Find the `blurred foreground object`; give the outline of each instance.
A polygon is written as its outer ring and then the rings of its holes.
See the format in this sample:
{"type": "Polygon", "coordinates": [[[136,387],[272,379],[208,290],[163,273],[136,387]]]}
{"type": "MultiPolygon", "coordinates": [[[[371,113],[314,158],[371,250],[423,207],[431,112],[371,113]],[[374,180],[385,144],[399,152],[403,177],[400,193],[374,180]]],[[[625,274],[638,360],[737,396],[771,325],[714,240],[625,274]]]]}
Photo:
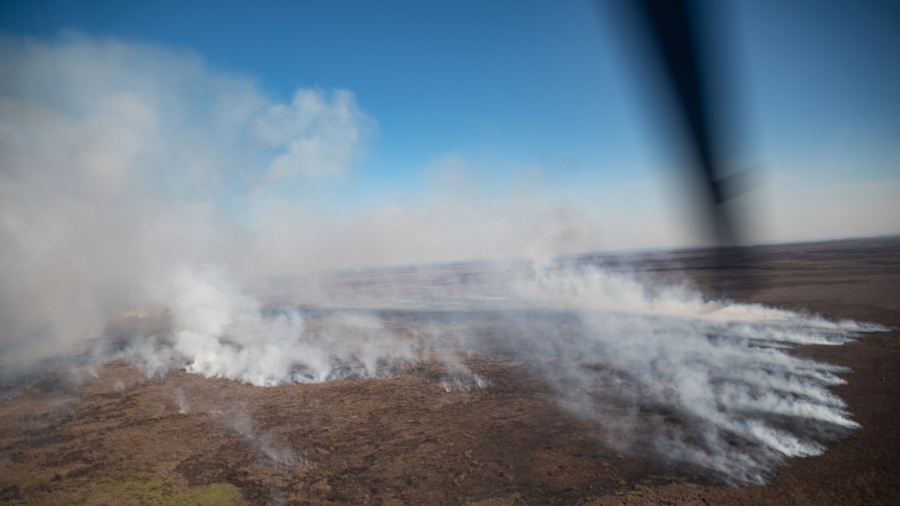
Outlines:
{"type": "Polygon", "coordinates": [[[735,247],[746,243],[747,237],[736,221],[733,212],[725,203],[748,189],[748,171],[728,172],[724,162],[722,141],[718,131],[726,122],[723,112],[714,107],[714,96],[721,91],[722,76],[717,73],[709,61],[709,54],[717,40],[712,33],[712,18],[709,4],[686,0],[636,0],[623,4],[632,21],[632,30],[645,48],[652,67],[652,74],[660,84],[660,94],[670,107],[675,119],[672,137],[684,143],[689,159],[688,166],[697,190],[695,194],[701,200],[696,204],[708,221],[704,225],[718,251],[717,256],[719,267],[751,268],[747,253],[735,247]]]}

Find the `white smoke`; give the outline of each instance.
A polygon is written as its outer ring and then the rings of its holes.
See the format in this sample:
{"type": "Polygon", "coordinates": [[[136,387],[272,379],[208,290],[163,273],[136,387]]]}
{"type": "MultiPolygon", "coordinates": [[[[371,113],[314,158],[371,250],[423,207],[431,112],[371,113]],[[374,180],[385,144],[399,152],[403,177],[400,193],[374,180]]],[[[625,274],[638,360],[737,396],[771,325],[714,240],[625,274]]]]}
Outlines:
{"type": "Polygon", "coordinates": [[[562,358],[570,367],[553,366],[543,372],[559,389],[562,401],[571,411],[603,425],[610,439],[626,449],[641,447],[669,458],[719,472],[729,481],[761,483],[770,477],[774,467],[788,457],[819,455],[828,440],[856,427],[843,401],[827,389],[842,382],[843,368],[792,357],[783,349],[803,344],[842,344],[862,332],[885,330],[881,327],[850,322],[833,322],[754,304],[727,304],[707,301],[683,288],[659,287],[652,292],[627,276],[589,267],[573,271],[545,272],[522,284],[529,300],[577,312],[569,329],[532,336],[531,352],[562,358]]]}
{"type": "MultiPolygon", "coordinates": [[[[375,121],[359,110],[350,91],[298,89],[287,101],[268,96],[254,80],[213,71],[197,56],[142,45],[70,34],[50,42],[0,37],[0,367],[5,375],[78,354],[104,360],[123,356],[152,375],[176,369],[263,386],[397,375],[423,363],[439,364],[435,379],[449,389],[491,387],[466,365],[473,355],[499,353],[529,358],[539,376],[557,389],[563,407],[596,423],[608,441],[632,451],[649,452],[716,472],[734,482],[761,482],[787,457],[818,454],[831,439],[856,426],[841,400],[827,389],[842,381],[840,368],[792,357],[782,350],[800,344],[840,344],[876,327],[820,319],[766,307],[707,300],[687,288],[648,284],[609,269],[564,267],[545,261],[559,253],[602,248],[599,214],[532,191],[486,193],[439,181],[427,195],[353,210],[328,204],[362,152],[375,121]],[[260,282],[262,275],[293,274],[327,268],[527,256],[544,262],[347,271],[260,282]]],[[[248,419],[233,428],[251,436],[273,461],[293,466],[295,456],[280,452],[248,419]]],[[[175,393],[180,412],[189,410],[175,393]]]]}
{"type": "MultiPolygon", "coordinates": [[[[651,454],[713,472],[729,482],[763,483],[786,458],[819,455],[827,444],[857,428],[844,402],[828,389],[843,382],[844,368],[793,357],[783,350],[803,344],[840,345],[865,332],[885,330],[879,326],[835,321],[759,305],[706,300],[686,287],[641,284],[628,274],[593,266],[582,267],[482,264],[478,269],[450,266],[395,269],[377,273],[334,273],[332,281],[356,294],[356,298],[320,298],[317,310],[288,305],[263,307],[254,297],[236,290],[214,270],[185,271],[176,279],[169,309],[170,328],[147,341],[139,339],[119,354],[146,368],[182,368],[194,374],[233,379],[261,386],[388,376],[410,372],[415,365],[438,364],[444,372],[440,381],[448,390],[489,388],[489,383],[466,367],[469,360],[500,353],[533,365],[532,372],[555,388],[561,405],[575,415],[596,423],[607,441],[626,451],[651,454]],[[369,288],[363,294],[354,289],[363,281],[369,288]]],[[[290,299],[283,287],[278,296],[290,299]]]]}
{"type": "Polygon", "coordinates": [[[219,420],[245,440],[255,451],[259,452],[268,459],[271,463],[284,468],[292,468],[299,463],[306,464],[306,460],[301,457],[297,457],[292,450],[275,435],[264,430],[258,429],[245,410],[233,411],[235,412],[225,413],[219,420]]]}
{"type": "Polygon", "coordinates": [[[148,46],[69,35],[51,43],[0,37],[0,238],[3,262],[0,266],[0,319],[3,329],[0,359],[6,371],[76,351],[85,340],[98,336],[109,317],[156,299],[160,279],[169,279],[182,263],[239,263],[249,252],[240,246],[254,234],[253,224],[237,214],[236,205],[278,182],[320,184],[323,179],[341,177],[359,151],[369,120],[356,106],[352,93],[299,90],[288,104],[265,96],[251,80],[211,71],[196,55],[171,53],[148,46]]]}
{"type": "Polygon", "coordinates": [[[339,321],[327,321],[316,329],[307,329],[304,320],[294,309],[265,315],[256,298],[239,291],[212,268],[201,271],[182,270],[173,281],[171,301],[167,308],[167,333],[151,335],[149,339],[130,343],[124,352],[124,356],[140,358],[140,365],[152,373],[181,365],[189,372],[211,377],[229,378],[260,386],[269,386],[299,382],[318,382],[345,377],[341,368],[353,367],[352,376],[379,377],[380,355],[391,357],[395,363],[415,352],[409,346],[395,346],[389,341],[379,341],[378,336],[386,332],[379,320],[361,315],[348,315],[339,321]]]}
{"type": "Polygon", "coordinates": [[[174,395],[174,399],[178,407],[178,413],[184,415],[189,413],[190,406],[185,395],[184,391],[180,388],[176,388],[174,395]]]}
{"type": "MultiPolygon", "coordinates": [[[[347,207],[339,198],[377,123],[359,108],[351,91],[299,89],[286,101],[270,96],[251,78],[222,73],[208,67],[197,54],[172,52],[147,45],[69,33],[49,42],[0,36],[0,322],[0,363],[7,372],[83,350],[83,344],[101,333],[109,318],[144,304],[168,305],[168,282],[185,266],[220,265],[242,277],[344,267],[530,254],[548,257],[563,252],[601,248],[599,218],[560,199],[537,197],[532,191],[469,191],[436,183],[426,196],[406,197],[365,207],[347,207]]],[[[448,171],[443,161],[430,171],[448,171]]]]}

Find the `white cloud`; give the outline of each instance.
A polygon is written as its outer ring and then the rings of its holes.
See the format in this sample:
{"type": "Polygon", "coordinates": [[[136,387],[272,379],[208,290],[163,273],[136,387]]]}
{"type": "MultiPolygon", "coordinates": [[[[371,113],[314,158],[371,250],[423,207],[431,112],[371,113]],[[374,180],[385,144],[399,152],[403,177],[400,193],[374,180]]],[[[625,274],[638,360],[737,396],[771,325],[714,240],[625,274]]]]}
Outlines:
{"type": "Polygon", "coordinates": [[[357,154],[363,129],[367,127],[364,116],[357,107],[353,94],[345,90],[338,90],[332,93],[330,102],[321,92],[310,90],[298,90],[290,104],[272,104],[255,118],[254,132],[267,144],[283,151],[269,166],[266,172],[269,180],[274,181],[300,176],[316,179],[331,177],[344,177],[347,167],[357,154]]]}

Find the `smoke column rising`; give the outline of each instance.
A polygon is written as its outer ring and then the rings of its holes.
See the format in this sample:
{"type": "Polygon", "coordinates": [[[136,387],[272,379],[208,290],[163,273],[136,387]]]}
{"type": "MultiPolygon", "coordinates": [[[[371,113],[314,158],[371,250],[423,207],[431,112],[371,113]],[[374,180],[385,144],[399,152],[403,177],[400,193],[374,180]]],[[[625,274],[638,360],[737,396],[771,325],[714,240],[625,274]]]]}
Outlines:
{"type": "MultiPolygon", "coordinates": [[[[222,73],[208,67],[197,54],[172,52],[148,45],[67,33],[49,42],[0,36],[0,239],[3,245],[0,267],[0,318],[4,324],[0,360],[5,371],[20,370],[40,361],[83,351],[85,341],[100,335],[109,317],[145,306],[166,306],[185,269],[199,271],[212,264],[243,280],[258,276],[360,266],[512,257],[524,254],[550,257],[561,252],[597,250],[602,244],[597,217],[558,198],[545,198],[528,191],[501,191],[491,196],[438,183],[429,194],[364,207],[333,204],[377,124],[358,107],[351,91],[299,89],[286,100],[270,96],[251,78],[222,73]]],[[[440,162],[435,170],[458,170],[460,165],[440,162]]]]}

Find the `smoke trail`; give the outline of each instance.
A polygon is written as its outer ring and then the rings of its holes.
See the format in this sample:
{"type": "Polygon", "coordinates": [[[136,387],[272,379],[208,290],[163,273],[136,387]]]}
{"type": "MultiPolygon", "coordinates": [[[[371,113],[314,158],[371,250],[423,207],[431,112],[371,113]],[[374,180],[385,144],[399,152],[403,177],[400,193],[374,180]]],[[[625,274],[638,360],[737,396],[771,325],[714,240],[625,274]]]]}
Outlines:
{"type": "Polygon", "coordinates": [[[885,330],[878,326],[828,320],[758,305],[708,301],[686,287],[642,284],[629,275],[600,267],[530,266],[484,263],[476,272],[453,265],[334,275],[331,294],[343,283],[357,298],[320,299],[316,311],[292,306],[264,307],[250,295],[238,292],[215,271],[184,272],[175,283],[179,290],[167,312],[171,321],[167,331],[152,338],[152,347],[140,340],[119,354],[144,366],[179,367],[196,374],[234,379],[261,386],[389,376],[410,371],[409,365],[439,363],[446,374],[440,381],[449,389],[491,388],[465,365],[468,359],[499,353],[523,359],[557,391],[560,404],[575,415],[596,423],[606,441],[625,451],[654,455],[709,471],[732,483],[764,483],[786,458],[821,455],[827,444],[857,428],[843,401],[828,390],[843,381],[844,368],[789,356],[784,349],[805,344],[842,344],[864,332],[885,330]],[[361,293],[353,289],[365,278],[369,291],[361,293]]]}
{"type": "Polygon", "coordinates": [[[174,395],[174,399],[178,407],[178,413],[183,415],[188,414],[190,407],[183,390],[180,388],[176,388],[174,395]]]}
{"type": "Polygon", "coordinates": [[[553,366],[542,371],[557,387],[566,408],[603,426],[609,439],[626,450],[651,451],[678,462],[686,462],[718,473],[728,481],[762,483],[785,458],[822,454],[826,443],[856,427],[843,402],[827,388],[845,382],[839,377],[847,369],[788,356],[783,349],[803,344],[843,344],[861,332],[885,330],[877,326],[845,322],[838,323],[754,304],[723,305],[705,300],[683,288],[661,287],[651,292],[631,278],[590,267],[566,271],[543,271],[521,286],[528,300],[576,311],[568,330],[531,335],[532,353],[563,358],[570,367],[553,366]]]}
{"type": "Polygon", "coordinates": [[[257,453],[261,460],[275,466],[287,469],[293,468],[299,464],[306,465],[308,461],[301,456],[296,455],[290,447],[275,434],[258,427],[246,411],[246,406],[235,406],[226,411],[214,411],[213,420],[225,427],[239,436],[244,443],[257,453]]]}

